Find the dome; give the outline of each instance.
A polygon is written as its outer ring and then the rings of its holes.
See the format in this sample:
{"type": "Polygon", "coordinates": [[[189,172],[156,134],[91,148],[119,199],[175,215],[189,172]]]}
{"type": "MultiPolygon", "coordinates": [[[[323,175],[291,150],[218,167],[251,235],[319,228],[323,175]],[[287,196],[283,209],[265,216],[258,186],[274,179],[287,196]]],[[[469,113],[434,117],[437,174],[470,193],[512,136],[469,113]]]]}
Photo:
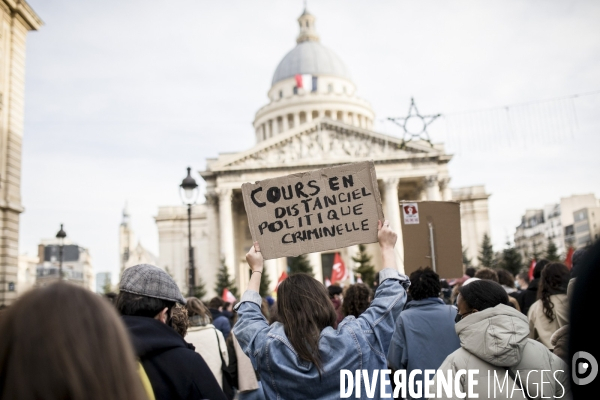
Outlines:
{"type": "Polygon", "coordinates": [[[272,84],[299,74],[324,75],[329,75],[344,78],[350,80],[350,75],[345,65],[339,57],[332,51],[317,41],[305,41],[300,43],[284,57],[277,67],[273,77],[272,84]]]}

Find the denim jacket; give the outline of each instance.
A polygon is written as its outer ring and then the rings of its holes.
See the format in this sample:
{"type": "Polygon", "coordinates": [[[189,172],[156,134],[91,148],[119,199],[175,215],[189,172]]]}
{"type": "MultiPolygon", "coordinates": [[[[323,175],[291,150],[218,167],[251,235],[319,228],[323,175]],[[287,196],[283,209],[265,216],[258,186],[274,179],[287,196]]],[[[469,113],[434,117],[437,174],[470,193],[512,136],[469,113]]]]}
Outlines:
{"type": "MultiPolygon", "coordinates": [[[[250,290],[246,291],[236,308],[238,312],[238,320],[234,328],[235,335],[244,351],[250,358],[255,368],[259,371],[266,397],[270,399],[340,399],[340,369],[350,370],[356,379],[356,370],[369,370],[369,378],[373,378],[373,370],[387,369],[386,357],[395,325],[395,319],[402,310],[406,301],[406,289],[410,283],[407,277],[390,268],[380,271],[380,282],[370,307],[357,318],[349,315],[339,324],[337,330],[327,326],[320,334],[319,348],[323,370],[321,378],[315,365],[300,358],[288,340],[281,322],[269,326],[260,309],[261,299],[258,293],[250,290]]],[[[362,398],[380,399],[380,381],[378,377],[373,398],[367,394],[364,379],[360,380],[362,398]]],[[[388,386],[387,393],[392,393],[388,386]]],[[[354,391],[351,398],[356,398],[354,391]]]]}

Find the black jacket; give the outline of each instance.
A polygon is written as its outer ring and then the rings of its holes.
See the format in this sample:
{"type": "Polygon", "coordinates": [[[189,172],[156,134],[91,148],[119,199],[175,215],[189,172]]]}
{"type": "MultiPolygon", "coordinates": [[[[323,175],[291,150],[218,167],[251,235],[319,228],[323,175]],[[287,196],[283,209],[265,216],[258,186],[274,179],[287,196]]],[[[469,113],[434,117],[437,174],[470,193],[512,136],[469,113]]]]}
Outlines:
{"type": "Polygon", "coordinates": [[[123,319],[131,336],[135,351],[141,362],[150,381],[157,400],[194,399],[227,400],[211,371],[201,356],[195,351],[193,346],[189,344],[172,328],[157,320],[148,317],[124,316],[123,319]]]}
{"type": "Polygon", "coordinates": [[[528,288],[520,291],[510,295],[518,301],[521,311],[526,317],[530,306],[537,301],[537,293],[539,285],[539,278],[532,280],[528,286],[528,288]]]}

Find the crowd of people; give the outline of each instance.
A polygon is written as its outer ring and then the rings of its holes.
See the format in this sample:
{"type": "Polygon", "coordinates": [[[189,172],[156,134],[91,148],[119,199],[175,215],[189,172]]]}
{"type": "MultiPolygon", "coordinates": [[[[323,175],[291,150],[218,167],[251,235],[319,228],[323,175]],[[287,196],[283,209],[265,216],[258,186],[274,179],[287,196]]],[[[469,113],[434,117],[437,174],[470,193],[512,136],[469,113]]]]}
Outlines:
{"type": "MultiPolygon", "coordinates": [[[[0,399],[73,399],[340,399],[340,370],[406,370],[406,377],[413,371],[438,370],[432,380],[439,380],[445,371],[478,370],[476,394],[485,399],[489,393],[488,373],[509,373],[509,386],[523,386],[525,399],[535,392],[558,398],[571,397],[569,366],[569,319],[577,272],[581,270],[582,252],[575,253],[571,271],[563,264],[538,260],[530,282],[527,273],[514,276],[503,270],[467,268],[463,277],[445,282],[431,268],[419,268],[408,277],[398,272],[394,250],[397,237],[386,222],[379,222],[378,237],[384,268],[377,275],[374,289],[361,282],[344,288],[334,285],[327,287],[307,274],[293,274],[279,284],[276,301],[259,296],[264,261],[257,242],[245,257],[252,272],[247,290],[235,306],[216,297],[206,303],[194,297],[184,298],[172,278],[162,269],[149,265],[138,265],[124,270],[117,295],[104,298],[64,281],[30,291],[0,314],[0,399]],[[544,375],[533,374],[534,379],[517,379],[535,371],[546,370],[556,379],[544,379],[544,375]]],[[[375,381],[375,397],[369,397],[363,380],[361,398],[375,398],[394,389],[394,381],[375,381]]],[[[405,398],[426,398],[422,389],[426,378],[421,373],[412,383],[405,398]]],[[[462,391],[466,392],[467,381],[461,379],[462,391]]],[[[597,254],[598,246],[588,252],[597,254]]]]}

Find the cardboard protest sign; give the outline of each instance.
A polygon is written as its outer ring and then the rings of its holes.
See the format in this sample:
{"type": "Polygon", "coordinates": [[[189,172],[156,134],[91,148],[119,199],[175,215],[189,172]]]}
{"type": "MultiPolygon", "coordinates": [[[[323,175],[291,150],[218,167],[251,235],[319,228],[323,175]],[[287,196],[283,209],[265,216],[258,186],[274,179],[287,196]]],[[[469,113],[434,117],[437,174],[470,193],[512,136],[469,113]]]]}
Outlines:
{"type": "Polygon", "coordinates": [[[413,202],[403,201],[400,203],[401,209],[401,221],[404,250],[404,267],[407,275],[421,267],[430,267],[435,270],[440,277],[446,279],[459,277],[463,275],[460,212],[460,204],[456,202],[430,201],[423,201],[413,202]]]}
{"type": "Polygon", "coordinates": [[[242,185],[243,198],[253,240],[259,242],[264,259],[271,259],[336,249],[358,244],[377,242],[377,221],[383,218],[380,196],[373,161],[369,161],[332,167],[270,179],[242,185]]]}

